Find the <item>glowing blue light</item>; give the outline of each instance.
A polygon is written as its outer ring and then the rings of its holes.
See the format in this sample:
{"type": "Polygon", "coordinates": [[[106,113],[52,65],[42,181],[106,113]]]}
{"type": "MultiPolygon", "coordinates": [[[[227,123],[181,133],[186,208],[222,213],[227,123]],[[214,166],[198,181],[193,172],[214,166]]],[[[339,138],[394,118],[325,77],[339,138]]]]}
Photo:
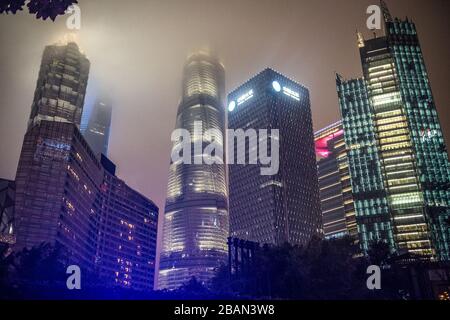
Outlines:
{"type": "Polygon", "coordinates": [[[281,90],[281,86],[279,82],[277,81],[273,81],[272,84],[273,88],[276,92],[280,92],[281,90]]]}
{"type": "Polygon", "coordinates": [[[236,105],[236,102],[235,101],[231,101],[228,106],[228,110],[231,112],[235,109],[236,105]]]}

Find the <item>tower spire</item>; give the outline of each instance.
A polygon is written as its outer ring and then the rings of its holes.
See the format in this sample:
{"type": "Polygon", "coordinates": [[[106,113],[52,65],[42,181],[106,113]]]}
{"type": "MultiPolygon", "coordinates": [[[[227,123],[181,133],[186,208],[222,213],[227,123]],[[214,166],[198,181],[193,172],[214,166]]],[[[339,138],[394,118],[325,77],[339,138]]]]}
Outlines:
{"type": "Polygon", "coordinates": [[[365,46],[365,41],[363,36],[362,33],[357,30],[356,29],[357,41],[358,47],[361,48],[365,46]]]}

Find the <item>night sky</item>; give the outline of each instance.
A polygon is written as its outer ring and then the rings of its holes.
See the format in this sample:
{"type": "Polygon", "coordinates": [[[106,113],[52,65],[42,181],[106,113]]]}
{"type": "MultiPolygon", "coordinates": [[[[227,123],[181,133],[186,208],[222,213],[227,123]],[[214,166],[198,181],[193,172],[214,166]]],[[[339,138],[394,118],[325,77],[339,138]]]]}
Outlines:
{"type": "MultiPolygon", "coordinates": [[[[339,119],[335,81],[335,71],[347,78],[358,77],[362,74],[355,33],[357,28],[368,38],[373,34],[365,26],[367,6],[377,4],[379,0],[270,0],[160,0],[156,1],[80,0],[82,27],[78,34],[79,44],[91,61],[91,68],[86,105],[90,105],[99,89],[108,92],[114,103],[109,155],[118,167],[118,176],[142,193],[155,201],[163,213],[170,154],[170,135],[174,127],[181,86],[181,74],[184,61],[189,53],[200,48],[208,48],[218,54],[226,68],[227,93],[266,67],[271,67],[310,88],[314,128],[317,130],[339,119]]],[[[66,17],[58,17],[56,22],[37,20],[29,12],[0,17],[0,178],[14,178],[35,87],[44,46],[55,42],[69,31],[65,26],[66,17]]],[[[402,18],[408,16],[416,23],[440,118],[448,145],[450,141],[450,95],[449,84],[450,62],[450,0],[387,0],[392,15],[402,18]]]]}

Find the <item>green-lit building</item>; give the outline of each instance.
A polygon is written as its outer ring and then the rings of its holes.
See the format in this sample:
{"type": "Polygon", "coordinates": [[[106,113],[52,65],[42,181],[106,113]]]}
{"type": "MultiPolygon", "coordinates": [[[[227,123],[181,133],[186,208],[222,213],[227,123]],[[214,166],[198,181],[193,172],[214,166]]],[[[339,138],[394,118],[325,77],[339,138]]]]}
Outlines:
{"type": "Polygon", "coordinates": [[[449,228],[450,206],[450,169],[447,152],[432,93],[415,25],[412,21],[392,18],[384,2],[382,2],[385,26],[385,36],[366,40],[358,33],[358,46],[360,51],[363,73],[363,77],[359,79],[346,80],[337,75],[337,88],[347,147],[358,230],[363,251],[367,251],[371,242],[380,239],[387,241],[393,251],[420,255],[434,259],[449,260],[450,254],[450,233],[449,228]]]}

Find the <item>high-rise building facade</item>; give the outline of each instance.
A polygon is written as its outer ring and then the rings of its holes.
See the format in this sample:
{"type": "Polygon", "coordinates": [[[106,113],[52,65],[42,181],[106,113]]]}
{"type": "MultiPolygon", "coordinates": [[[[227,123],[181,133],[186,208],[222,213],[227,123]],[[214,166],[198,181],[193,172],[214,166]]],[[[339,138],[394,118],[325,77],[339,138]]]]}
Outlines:
{"type": "MultiPolygon", "coordinates": [[[[225,172],[225,164],[199,164],[197,157],[202,162],[203,154],[196,154],[195,144],[201,144],[202,150],[212,141],[204,132],[213,129],[223,134],[225,129],[225,111],[224,106],[225,90],[224,67],[217,59],[206,53],[198,53],[189,57],[183,70],[182,95],[177,114],[176,129],[183,129],[189,131],[193,151],[191,165],[180,161],[171,162],[169,170],[169,179],[164,218],[163,238],[158,285],[160,289],[175,289],[188,281],[194,276],[201,282],[206,284],[214,275],[214,270],[222,263],[226,263],[227,251],[227,240],[229,229],[226,179],[225,172]],[[196,124],[201,126],[200,130],[195,128],[196,124]]],[[[223,149],[224,145],[223,135],[214,141],[223,149]]],[[[182,142],[178,140],[173,143],[174,149],[182,142]]]]}
{"type": "Polygon", "coordinates": [[[92,111],[88,122],[87,127],[82,130],[84,137],[96,155],[102,154],[107,155],[108,151],[109,138],[110,132],[112,113],[112,109],[111,102],[107,100],[103,99],[97,99],[92,111]]]}
{"type": "Polygon", "coordinates": [[[343,123],[339,121],[316,132],[315,137],[316,157],[318,158],[317,165],[320,198],[321,204],[323,229],[325,238],[338,238],[346,236],[357,237],[357,232],[355,212],[350,177],[346,145],[344,139],[343,123]]]}
{"type": "Polygon", "coordinates": [[[231,135],[227,144],[232,144],[234,150],[233,159],[229,159],[229,185],[230,231],[232,237],[266,244],[282,244],[286,242],[293,244],[307,244],[313,235],[321,235],[321,218],[312,122],[309,92],[306,88],[271,69],[265,69],[232,92],[228,96],[228,128],[236,132],[241,128],[245,134],[245,149],[239,146],[239,139],[236,134],[231,142],[231,135]],[[268,154],[278,158],[279,169],[271,175],[262,175],[261,168],[266,166],[259,161],[257,164],[250,164],[250,155],[258,149],[260,159],[264,143],[267,147],[268,154]],[[272,140],[279,140],[279,150],[272,149],[272,140]],[[239,164],[238,159],[245,154],[246,164],[239,164]],[[274,135],[274,130],[278,130],[278,136],[274,135]],[[257,136],[252,136],[254,131],[257,136]],[[258,145],[254,144],[257,139],[258,145]]]}
{"type": "Polygon", "coordinates": [[[114,283],[124,287],[131,287],[136,290],[152,290],[154,286],[158,215],[159,209],[154,203],[130,187],[115,175],[115,165],[102,155],[101,160],[103,168],[103,181],[100,187],[100,195],[98,199],[101,217],[98,228],[97,250],[95,267],[101,279],[105,279],[109,283],[114,283]]]}
{"type": "Polygon", "coordinates": [[[44,120],[73,123],[79,126],[80,125],[86,90],[90,66],[90,62],[80,51],[76,43],[70,42],[66,45],[51,45],[46,47],[43,54],[39,75],[30,114],[29,124],[29,128],[41,120],[44,120]]]}
{"type": "MultiPolygon", "coordinates": [[[[152,202],[129,187],[115,175],[115,167],[105,156],[97,157],[79,131],[79,118],[53,119],[36,114],[34,118],[40,121],[32,121],[25,135],[16,176],[15,219],[16,249],[38,245],[44,242],[61,245],[68,253],[70,263],[79,265],[84,270],[97,274],[108,284],[112,284],[150,291],[153,287],[158,209],[152,202]]],[[[52,61],[52,57],[44,55],[46,60],[52,61]]],[[[38,79],[38,87],[42,86],[42,79],[38,79]]],[[[39,100],[47,99],[47,96],[40,95],[39,100]]],[[[60,78],[57,74],[51,78],[60,78]]],[[[83,90],[78,95],[84,96],[83,90]]],[[[41,70],[40,77],[45,73],[41,70]]],[[[56,54],[62,50],[55,50],[56,54]]]]}
{"type": "Polygon", "coordinates": [[[345,138],[349,151],[350,170],[356,209],[358,229],[363,250],[367,250],[372,241],[380,239],[387,241],[393,251],[407,252],[425,257],[449,260],[450,238],[448,222],[450,214],[450,170],[447,151],[437,113],[415,25],[411,22],[392,18],[384,2],[382,2],[385,25],[385,36],[364,41],[360,34],[358,39],[364,78],[344,81],[342,77],[337,76],[337,87],[345,134],[345,138]]]}
{"type": "Polygon", "coordinates": [[[16,215],[17,249],[34,246],[44,242],[59,243],[70,251],[75,264],[88,267],[92,270],[96,247],[96,217],[90,210],[94,205],[96,194],[96,185],[100,184],[102,180],[100,163],[89,149],[73,123],[42,120],[30,128],[25,135],[24,141],[16,175],[16,215]]]}
{"type": "MultiPolygon", "coordinates": [[[[79,126],[81,119],[87,85],[90,63],[82,53],[73,41],[65,45],[52,45],[45,48],[42,59],[39,75],[33,100],[27,131],[25,135],[23,145],[16,176],[16,213],[17,247],[29,247],[55,238],[58,231],[58,222],[59,216],[52,212],[61,210],[61,201],[65,201],[65,206],[73,207],[72,202],[64,197],[64,185],[60,184],[66,179],[67,171],[71,172],[70,155],[73,151],[74,126],[79,126]]],[[[79,259],[93,256],[94,248],[94,241],[90,241],[93,230],[89,230],[93,224],[90,216],[87,212],[85,216],[78,215],[65,223],[72,223],[75,235],[72,235],[62,242],[73,242],[73,246],[79,246],[79,259]]],[[[94,190],[95,180],[91,182],[89,173],[100,167],[94,156],[93,161],[88,164],[94,168],[82,171],[85,175],[83,184],[87,190],[94,190]]],[[[95,201],[93,193],[82,194],[84,201],[91,202],[95,201]]],[[[81,153],[84,148],[80,147],[73,155],[80,163],[81,153]]],[[[82,179],[78,176],[74,176],[74,185],[82,179]]],[[[67,226],[62,225],[63,230],[67,226]]],[[[97,180],[101,179],[100,175],[97,180]]]]}
{"type": "Polygon", "coordinates": [[[14,212],[15,190],[15,182],[10,180],[0,179],[0,246],[3,245],[11,246],[15,243],[14,226],[14,212]]]}
{"type": "Polygon", "coordinates": [[[16,248],[31,247],[44,242],[61,244],[69,254],[72,263],[101,277],[106,283],[115,284],[140,290],[152,290],[155,264],[158,209],[154,203],[128,186],[114,174],[114,165],[103,156],[99,158],[94,154],[76,126],[70,123],[43,120],[29,130],[26,134],[16,177],[16,248]]]}

